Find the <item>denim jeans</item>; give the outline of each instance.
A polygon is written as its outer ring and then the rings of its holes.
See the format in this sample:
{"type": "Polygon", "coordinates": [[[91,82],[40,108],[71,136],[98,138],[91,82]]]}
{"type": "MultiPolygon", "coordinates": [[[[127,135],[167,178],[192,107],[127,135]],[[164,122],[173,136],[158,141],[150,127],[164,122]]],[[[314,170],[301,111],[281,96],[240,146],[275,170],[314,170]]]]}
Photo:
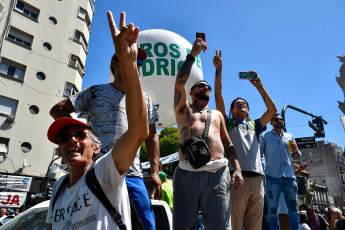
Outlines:
{"type": "Polygon", "coordinates": [[[268,202],[268,211],[270,227],[271,230],[279,230],[279,224],[277,212],[278,212],[278,205],[281,192],[283,192],[285,197],[286,204],[288,208],[289,220],[291,230],[299,230],[299,213],[297,209],[297,184],[294,178],[284,178],[286,177],[278,178],[274,178],[266,175],[266,194],[268,202]]]}

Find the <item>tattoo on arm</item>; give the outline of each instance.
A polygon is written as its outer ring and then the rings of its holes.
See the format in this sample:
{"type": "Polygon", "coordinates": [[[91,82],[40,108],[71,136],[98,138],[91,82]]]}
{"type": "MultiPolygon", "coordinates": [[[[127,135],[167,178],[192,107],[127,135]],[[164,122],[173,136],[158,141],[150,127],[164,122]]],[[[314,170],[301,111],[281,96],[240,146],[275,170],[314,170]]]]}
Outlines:
{"type": "Polygon", "coordinates": [[[181,92],[179,91],[175,88],[174,103],[174,107],[175,109],[178,104],[181,98],[181,92]]]}
{"type": "Polygon", "coordinates": [[[216,69],[216,76],[217,76],[222,73],[222,70],[220,70],[216,69]]]}
{"type": "Polygon", "coordinates": [[[179,70],[178,74],[177,75],[177,79],[179,79],[185,82],[188,80],[189,74],[190,74],[193,63],[193,61],[186,59],[185,62],[184,62],[179,70]]]}
{"type": "Polygon", "coordinates": [[[236,151],[234,147],[234,145],[229,143],[228,145],[224,146],[225,150],[225,154],[228,159],[230,163],[234,168],[234,169],[238,168],[238,163],[236,151]]]}
{"type": "Polygon", "coordinates": [[[188,138],[188,129],[187,127],[183,127],[181,130],[180,135],[180,143],[183,144],[188,138]]]}

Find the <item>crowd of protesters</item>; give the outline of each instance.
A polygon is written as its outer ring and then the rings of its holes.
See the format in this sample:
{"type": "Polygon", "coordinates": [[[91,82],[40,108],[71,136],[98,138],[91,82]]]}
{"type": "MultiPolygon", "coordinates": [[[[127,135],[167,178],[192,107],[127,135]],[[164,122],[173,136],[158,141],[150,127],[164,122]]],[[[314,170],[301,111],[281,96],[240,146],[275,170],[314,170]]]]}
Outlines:
{"type": "MultiPolygon", "coordinates": [[[[139,28],[132,23],[126,24],[126,14],[121,12],[119,27],[115,24],[112,14],[107,12],[108,20],[115,51],[110,61],[110,71],[114,78],[112,83],[92,86],[58,103],[51,108],[50,114],[55,120],[48,129],[48,139],[59,147],[59,155],[67,166],[68,174],[55,183],[46,221],[52,229],[74,229],[82,226],[86,229],[155,229],[155,219],[150,199],[161,199],[167,202],[173,214],[173,229],[244,230],[272,229],[315,230],[329,229],[334,230],[345,229],[345,217],[340,208],[330,208],[318,214],[313,208],[297,204],[297,184],[292,160],[299,158],[301,154],[293,136],[284,131],[284,118],[277,112],[276,105],[264,87],[260,77],[253,71],[248,72],[252,77],[248,80],[260,95],[265,105],[265,112],[254,120],[249,117],[249,102],[242,97],[235,97],[227,114],[222,91],[222,52],[217,50],[213,60],[215,71],[214,93],[217,110],[212,110],[208,107],[212,88],[206,80],[194,81],[190,89],[185,88],[196,58],[202,51],[207,53],[208,45],[203,38],[197,38],[177,74],[174,89],[174,100],[173,105],[180,139],[179,164],[175,171],[173,180],[168,179],[164,172],[159,172],[159,143],[155,124],[159,119],[149,95],[142,91],[139,75],[140,67],[148,56],[144,49],[138,48],[137,43],[139,28]],[[141,143],[145,141],[151,167],[149,173],[143,174],[139,160],[141,143]],[[76,119],[70,115],[75,112],[88,112],[88,119],[76,119]],[[96,184],[105,198],[101,199],[91,187],[96,184]],[[278,217],[278,213],[285,214],[287,219],[283,225],[278,217]],[[272,131],[266,131],[268,122],[272,127],[272,131]],[[187,102],[187,95],[191,95],[192,103],[187,102]],[[90,177],[95,174],[92,183],[90,177]]],[[[0,220],[19,215],[25,208],[8,210],[3,207],[0,211],[0,220]]],[[[36,194],[27,207],[31,207],[43,201],[43,195],[36,194]]]]}

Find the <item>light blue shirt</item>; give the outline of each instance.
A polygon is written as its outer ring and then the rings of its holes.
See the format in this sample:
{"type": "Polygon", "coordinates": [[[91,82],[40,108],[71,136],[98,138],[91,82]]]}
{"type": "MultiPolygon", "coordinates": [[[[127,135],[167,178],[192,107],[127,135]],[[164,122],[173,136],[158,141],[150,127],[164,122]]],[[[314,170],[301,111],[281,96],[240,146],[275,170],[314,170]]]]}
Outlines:
{"type": "Polygon", "coordinates": [[[281,135],[282,136],[278,136],[276,132],[273,130],[266,133],[263,133],[260,138],[260,148],[261,152],[264,156],[265,160],[265,175],[277,178],[285,177],[290,178],[295,178],[294,167],[291,158],[292,154],[288,152],[288,144],[290,139],[294,141],[294,137],[290,134],[283,131],[281,135]]]}

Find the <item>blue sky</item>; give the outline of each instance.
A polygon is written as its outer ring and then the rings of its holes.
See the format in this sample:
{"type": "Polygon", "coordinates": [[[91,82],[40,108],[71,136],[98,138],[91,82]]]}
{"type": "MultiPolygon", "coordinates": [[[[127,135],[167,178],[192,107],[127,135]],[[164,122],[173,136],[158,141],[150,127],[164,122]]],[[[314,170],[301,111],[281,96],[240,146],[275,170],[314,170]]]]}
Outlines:
{"type": "MultiPolygon", "coordinates": [[[[223,49],[223,94],[228,112],[232,100],[238,96],[246,98],[250,105],[250,117],[255,118],[260,117],[266,110],[262,98],[250,82],[238,79],[238,71],[255,70],[261,78],[265,88],[273,99],[280,113],[284,105],[291,105],[316,115],[321,115],[328,123],[325,127],[326,137],[316,139],[335,143],[345,148],[345,133],[340,121],[340,116],[345,116],[338,107],[337,101],[344,101],[344,95],[336,80],[335,76],[339,76],[339,69],[341,64],[336,57],[345,54],[344,40],[345,36],[345,19],[344,15],[345,1],[335,0],[305,0],[301,1],[253,0],[235,1],[231,0],[207,1],[183,1],[179,0],[173,1],[152,0],[148,1],[106,1],[96,0],[96,10],[93,19],[92,31],[89,43],[89,52],[86,62],[86,72],[82,87],[86,88],[94,84],[101,84],[109,82],[109,62],[114,50],[105,12],[111,10],[118,25],[119,13],[124,10],[127,14],[127,22],[132,22],[142,30],[155,29],[162,29],[171,31],[180,35],[191,43],[195,41],[195,32],[205,32],[207,42],[209,46],[208,50],[200,55],[202,62],[204,79],[213,86],[215,70],[212,61],[216,49],[223,49]]],[[[313,136],[314,132],[307,124],[311,117],[287,108],[286,115],[286,121],[287,131],[291,133],[296,137],[306,137],[313,136]]],[[[210,101],[210,108],[215,109],[213,94],[210,101]]],[[[273,128],[268,124],[268,130],[273,128]]]]}

